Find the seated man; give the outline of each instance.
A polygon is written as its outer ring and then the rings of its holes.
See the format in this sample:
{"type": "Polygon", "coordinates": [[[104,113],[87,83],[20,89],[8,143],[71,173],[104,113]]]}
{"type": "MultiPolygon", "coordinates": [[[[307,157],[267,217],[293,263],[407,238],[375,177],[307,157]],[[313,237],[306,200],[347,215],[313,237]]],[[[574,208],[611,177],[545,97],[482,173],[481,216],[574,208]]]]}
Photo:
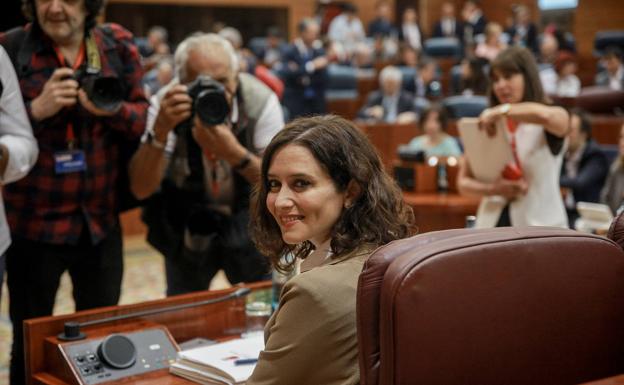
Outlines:
{"type": "Polygon", "coordinates": [[[148,241],[165,256],[167,294],[172,295],[207,289],[215,274],[222,268],[231,283],[256,281],[268,278],[269,267],[265,259],[253,246],[247,232],[249,216],[249,193],[260,172],[260,155],[273,136],[284,126],[282,112],[276,95],[260,81],[245,73],[239,73],[239,64],[235,51],[229,42],[216,34],[199,34],[185,39],[178,47],[175,54],[177,78],[152,98],[143,142],[130,163],[131,189],[139,199],[147,197],[159,189],[158,194],[152,196],[145,207],[144,220],[148,226],[148,241]]]}
{"type": "Polygon", "coordinates": [[[358,117],[362,119],[404,124],[416,121],[416,115],[413,109],[414,96],[410,93],[402,90],[402,73],[397,67],[391,66],[387,66],[381,72],[379,78],[380,90],[372,92],[368,97],[367,101],[358,114],[358,117]]]}
{"type": "Polygon", "coordinates": [[[564,201],[568,216],[570,228],[574,228],[574,224],[579,215],[576,209],[576,203],[581,201],[590,202],[599,202],[601,189],[604,184],[609,168],[609,164],[606,156],[596,143],[591,138],[591,125],[586,114],[578,109],[572,110],[571,129],[569,136],[569,146],[564,158],[561,171],[560,185],[565,191],[564,201]]]}
{"type": "Polygon", "coordinates": [[[617,47],[609,47],[606,51],[602,59],[605,67],[605,70],[596,75],[595,84],[599,86],[604,86],[614,90],[624,90],[624,71],[623,58],[624,56],[621,49],[617,47]]]}

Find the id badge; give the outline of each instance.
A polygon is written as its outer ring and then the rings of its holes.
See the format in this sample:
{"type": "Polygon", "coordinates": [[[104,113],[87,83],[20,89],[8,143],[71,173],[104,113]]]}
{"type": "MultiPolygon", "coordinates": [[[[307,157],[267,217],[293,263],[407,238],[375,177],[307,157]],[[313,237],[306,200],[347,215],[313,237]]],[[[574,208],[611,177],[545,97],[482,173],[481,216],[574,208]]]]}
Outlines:
{"type": "Polygon", "coordinates": [[[54,154],[55,166],[55,170],[57,174],[63,174],[83,171],[86,170],[86,164],[85,155],[84,151],[80,150],[69,150],[67,151],[59,151],[54,154]]]}

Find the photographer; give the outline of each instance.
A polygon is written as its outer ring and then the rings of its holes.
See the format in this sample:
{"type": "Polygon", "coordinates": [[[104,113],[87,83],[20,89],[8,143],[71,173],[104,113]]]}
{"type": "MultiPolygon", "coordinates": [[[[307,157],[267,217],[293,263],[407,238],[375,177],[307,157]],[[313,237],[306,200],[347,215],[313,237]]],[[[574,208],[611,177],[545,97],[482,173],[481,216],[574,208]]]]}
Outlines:
{"type": "Polygon", "coordinates": [[[283,126],[283,116],[277,97],[268,87],[250,75],[238,72],[239,66],[236,54],[228,41],[215,34],[203,34],[190,36],[180,44],[175,54],[177,78],[152,98],[143,142],[130,164],[131,189],[138,198],[151,196],[145,208],[144,219],[148,227],[148,241],[165,256],[167,283],[167,296],[207,289],[214,275],[223,268],[230,283],[255,281],[268,278],[269,267],[264,258],[256,251],[248,236],[249,196],[251,185],[258,179],[260,172],[260,154],[272,138],[283,126]]]}
{"type": "Polygon", "coordinates": [[[142,73],[138,52],[128,31],[114,24],[96,26],[96,18],[103,5],[103,0],[23,0],[23,10],[33,23],[12,30],[0,36],[0,40],[15,66],[28,115],[40,149],[40,157],[28,177],[4,187],[4,196],[13,242],[7,252],[7,270],[11,320],[13,324],[13,343],[11,365],[11,384],[24,384],[23,338],[22,320],[51,314],[61,275],[68,270],[72,280],[76,310],[115,305],[119,299],[123,268],[121,232],[118,215],[121,205],[121,188],[128,182],[120,176],[126,174],[127,162],[121,154],[139,138],[145,126],[145,118],[148,105],[140,84],[142,73]]]}

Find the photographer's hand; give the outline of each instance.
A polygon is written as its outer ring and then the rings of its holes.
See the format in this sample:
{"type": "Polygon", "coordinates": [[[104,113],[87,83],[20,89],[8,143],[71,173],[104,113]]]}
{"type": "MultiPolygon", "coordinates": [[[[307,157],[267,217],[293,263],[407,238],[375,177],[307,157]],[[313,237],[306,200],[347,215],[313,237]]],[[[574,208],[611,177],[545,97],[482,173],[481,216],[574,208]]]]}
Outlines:
{"type": "Polygon", "coordinates": [[[64,67],[56,69],[52,75],[44,85],[41,94],[32,100],[31,107],[31,115],[36,121],[40,121],[50,117],[56,114],[63,108],[75,105],[77,101],[79,83],[70,77],[75,73],[71,68],[64,67]]]}
{"type": "Polygon", "coordinates": [[[187,86],[179,84],[172,87],[167,91],[160,104],[159,110],[154,127],[154,132],[157,139],[164,142],[168,133],[172,130],[180,123],[187,119],[191,116],[192,100],[188,93],[187,86]]]}
{"type": "Polygon", "coordinates": [[[194,121],[194,125],[192,133],[194,138],[204,152],[212,154],[218,159],[224,160],[231,165],[236,165],[246,155],[247,150],[238,140],[229,126],[225,124],[221,124],[213,126],[206,126],[196,117],[194,121]]]}
{"type": "Polygon", "coordinates": [[[121,107],[121,104],[116,110],[112,111],[101,109],[95,106],[89,99],[86,93],[82,88],[78,92],[78,99],[83,108],[93,115],[102,117],[111,116],[115,115],[121,107]]]}

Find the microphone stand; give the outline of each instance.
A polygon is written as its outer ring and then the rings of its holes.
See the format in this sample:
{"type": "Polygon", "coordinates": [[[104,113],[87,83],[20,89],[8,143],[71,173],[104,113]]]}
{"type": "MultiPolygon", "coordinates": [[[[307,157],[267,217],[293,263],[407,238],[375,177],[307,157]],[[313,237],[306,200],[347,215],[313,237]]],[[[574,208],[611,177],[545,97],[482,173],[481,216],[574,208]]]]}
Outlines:
{"type": "Polygon", "coordinates": [[[81,328],[95,325],[127,319],[152,315],[191,308],[205,305],[217,303],[246,296],[252,291],[248,288],[240,288],[235,291],[222,297],[214,298],[194,303],[179,305],[158,309],[148,310],[110,317],[79,323],[80,322],[70,321],[64,323],[64,332],[58,335],[59,340],[66,341],[74,341],[86,338],[85,334],[81,332],[81,328]]]}

